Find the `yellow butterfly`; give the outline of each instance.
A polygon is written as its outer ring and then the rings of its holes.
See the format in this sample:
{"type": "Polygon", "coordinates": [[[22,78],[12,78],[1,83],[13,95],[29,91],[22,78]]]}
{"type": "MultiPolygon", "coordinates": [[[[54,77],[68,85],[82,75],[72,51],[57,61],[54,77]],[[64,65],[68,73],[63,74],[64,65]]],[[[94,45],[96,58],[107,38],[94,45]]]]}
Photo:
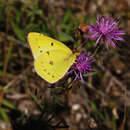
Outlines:
{"type": "Polygon", "coordinates": [[[30,32],[27,37],[30,47],[31,48],[34,59],[34,65],[35,69],[38,74],[39,75],[44,79],[50,83],[54,83],[63,77],[69,69],[74,62],[75,62],[76,58],[76,56],[80,53],[74,53],[66,46],[62,43],[56,40],[44,35],[40,33],[34,32],[30,32]]]}

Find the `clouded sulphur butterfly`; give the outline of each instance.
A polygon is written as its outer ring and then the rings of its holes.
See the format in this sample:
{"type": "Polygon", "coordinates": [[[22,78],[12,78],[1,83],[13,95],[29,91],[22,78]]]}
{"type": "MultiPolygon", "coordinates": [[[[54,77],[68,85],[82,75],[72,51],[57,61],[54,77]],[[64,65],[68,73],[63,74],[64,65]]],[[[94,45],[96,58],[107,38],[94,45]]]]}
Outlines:
{"type": "Polygon", "coordinates": [[[31,48],[34,59],[34,65],[35,69],[38,74],[39,75],[44,79],[50,83],[54,83],[63,77],[68,70],[75,61],[77,53],[73,53],[69,48],[62,43],[49,37],[44,35],[40,33],[32,32],[30,32],[27,37],[30,47],[31,48]]]}

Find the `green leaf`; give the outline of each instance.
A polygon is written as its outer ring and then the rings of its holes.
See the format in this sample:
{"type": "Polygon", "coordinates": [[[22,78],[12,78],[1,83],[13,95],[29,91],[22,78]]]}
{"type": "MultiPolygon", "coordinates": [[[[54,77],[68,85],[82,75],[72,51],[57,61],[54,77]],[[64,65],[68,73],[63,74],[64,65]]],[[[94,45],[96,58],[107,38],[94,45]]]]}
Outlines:
{"type": "Polygon", "coordinates": [[[8,116],[3,108],[0,108],[0,115],[4,121],[8,122],[9,121],[9,117],[8,116]]]}
{"type": "Polygon", "coordinates": [[[95,112],[96,115],[97,113],[97,115],[100,119],[104,121],[105,119],[103,115],[99,109],[97,107],[95,103],[91,102],[90,103],[92,108],[95,112]]]}
{"type": "Polygon", "coordinates": [[[61,33],[59,33],[58,36],[58,40],[63,42],[70,41],[74,41],[74,40],[71,36],[61,33]]]}
{"type": "Polygon", "coordinates": [[[11,109],[16,109],[16,108],[13,104],[8,101],[4,99],[3,98],[2,104],[7,107],[11,109]]]}
{"type": "Polygon", "coordinates": [[[71,10],[70,9],[68,10],[67,11],[64,16],[62,22],[62,23],[66,23],[65,24],[69,22],[70,22],[71,16],[71,10]]]}
{"type": "Polygon", "coordinates": [[[25,34],[24,32],[23,29],[20,29],[17,24],[16,25],[13,21],[11,22],[12,28],[13,30],[18,39],[24,42],[25,42],[25,36],[24,38],[25,34]]]}
{"type": "Polygon", "coordinates": [[[2,76],[2,71],[0,69],[0,76],[2,76]]]}

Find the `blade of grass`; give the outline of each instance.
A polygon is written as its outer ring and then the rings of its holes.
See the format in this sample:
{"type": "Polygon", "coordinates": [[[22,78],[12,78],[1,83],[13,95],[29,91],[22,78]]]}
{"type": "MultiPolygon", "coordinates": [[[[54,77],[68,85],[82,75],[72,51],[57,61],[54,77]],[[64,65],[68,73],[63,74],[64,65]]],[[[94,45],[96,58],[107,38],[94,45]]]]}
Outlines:
{"type": "Polygon", "coordinates": [[[7,70],[9,59],[10,59],[13,46],[12,42],[10,42],[7,52],[7,55],[4,57],[7,58],[3,60],[5,60],[4,63],[3,70],[3,74],[2,74],[4,78],[6,75],[7,70]]]}
{"type": "Polygon", "coordinates": [[[17,108],[11,103],[5,99],[4,98],[2,104],[7,107],[14,110],[17,108]]]}
{"type": "Polygon", "coordinates": [[[0,115],[3,120],[7,122],[9,121],[9,117],[8,116],[3,108],[0,108],[0,115]]]}

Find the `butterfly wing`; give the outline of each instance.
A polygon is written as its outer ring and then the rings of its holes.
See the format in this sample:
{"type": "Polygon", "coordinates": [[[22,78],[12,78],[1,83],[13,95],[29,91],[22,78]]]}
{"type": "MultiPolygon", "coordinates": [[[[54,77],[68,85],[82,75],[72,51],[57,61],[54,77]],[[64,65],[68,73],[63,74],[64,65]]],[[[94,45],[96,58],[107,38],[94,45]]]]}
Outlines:
{"type": "Polygon", "coordinates": [[[52,50],[62,50],[68,53],[72,53],[72,51],[66,46],[62,43],[54,39],[44,35],[40,33],[34,32],[30,32],[27,37],[30,47],[32,51],[32,53],[34,57],[34,59],[36,59],[41,55],[46,52],[52,50]]]}
{"type": "Polygon", "coordinates": [[[36,72],[44,79],[50,83],[54,83],[63,77],[73,63],[75,62],[76,56],[75,54],[69,53],[65,51],[61,50],[50,50],[46,52],[41,55],[35,60],[34,64],[36,72]]]}

